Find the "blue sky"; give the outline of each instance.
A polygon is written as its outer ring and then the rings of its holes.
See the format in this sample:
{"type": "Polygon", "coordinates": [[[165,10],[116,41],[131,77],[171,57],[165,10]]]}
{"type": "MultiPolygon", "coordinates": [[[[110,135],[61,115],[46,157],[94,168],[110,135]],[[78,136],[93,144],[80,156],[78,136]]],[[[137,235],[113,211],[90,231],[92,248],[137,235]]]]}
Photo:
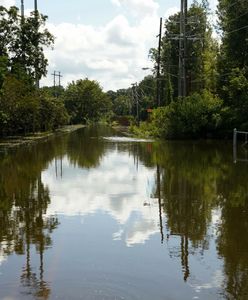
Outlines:
{"type": "MultiPolygon", "coordinates": [[[[65,85],[74,80],[81,78],[88,77],[92,79],[98,80],[105,90],[112,89],[114,90],[127,87],[133,82],[140,81],[147,73],[142,71],[142,67],[151,65],[148,59],[148,52],[151,47],[157,47],[157,41],[156,36],[158,32],[159,20],[160,17],[167,17],[178,10],[180,5],[180,0],[73,0],[69,1],[57,0],[38,0],[38,7],[41,12],[49,16],[47,25],[49,29],[56,37],[54,50],[46,50],[46,55],[49,61],[49,68],[47,78],[42,79],[42,84],[49,85],[52,83],[51,74],[53,70],[60,70],[63,74],[63,84],[65,85]]],[[[20,5],[21,0],[0,0],[0,5],[20,5]]],[[[24,0],[26,13],[33,9],[34,0],[24,0]]],[[[217,0],[211,0],[210,3],[212,9],[214,10],[217,0]]]]}

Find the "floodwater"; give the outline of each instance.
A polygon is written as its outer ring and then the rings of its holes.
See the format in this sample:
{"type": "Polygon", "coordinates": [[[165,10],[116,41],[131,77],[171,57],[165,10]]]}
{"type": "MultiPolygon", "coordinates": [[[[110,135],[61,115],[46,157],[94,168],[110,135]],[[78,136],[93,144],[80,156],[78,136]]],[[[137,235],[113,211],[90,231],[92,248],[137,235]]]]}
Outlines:
{"type": "MultiPolygon", "coordinates": [[[[159,143],[155,141],[135,140],[124,138],[106,127],[82,129],[72,133],[54,137],[35,145],[22,147],[14,151],[0,153],[0,299],[6,300],[25,299],[77,299],[102,300],[139,299],[146,300],[229,299],[248,300],[248,163],[241,161],[233,162],[231,143],[214,141],[174,142],[159,143]]],[[[245,149],[239,153],[241,160],[245,155],[245,149]]]]}

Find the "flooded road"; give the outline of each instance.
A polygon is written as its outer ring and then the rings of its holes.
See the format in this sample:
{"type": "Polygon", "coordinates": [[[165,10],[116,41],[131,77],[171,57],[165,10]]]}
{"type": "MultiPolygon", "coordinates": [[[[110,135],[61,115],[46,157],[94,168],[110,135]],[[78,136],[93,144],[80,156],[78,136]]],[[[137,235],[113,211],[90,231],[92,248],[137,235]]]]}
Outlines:
{"type": "Polygon", "coordinates": [[[33,146],[23,147],[9,153],[0,153],[0,299],[111,299],[174,300],[199,299],[248,299],[248,163],[233,163],[232,146],[229,142],[170,142],[162,143],[124,138],[106,127],[82,129],[72,133],[59,136],[33,146]]]}

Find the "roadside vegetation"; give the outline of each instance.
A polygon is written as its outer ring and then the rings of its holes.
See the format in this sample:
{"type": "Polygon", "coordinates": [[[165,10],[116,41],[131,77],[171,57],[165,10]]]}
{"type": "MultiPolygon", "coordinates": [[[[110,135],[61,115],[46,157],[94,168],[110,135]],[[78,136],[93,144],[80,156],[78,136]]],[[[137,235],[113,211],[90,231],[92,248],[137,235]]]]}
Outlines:
{"type": "Polygon", "coordinates": [[[130,131],[136,135],[153,136],[164,138],[189,138],[220,137],[229,136],[234,127],[244,130],[248,130],[248,26],[247,17],[248,1],[238,0],[234,3],[230,0],[219,0],[218,11],[218,28],[213,27],[207,0],[193,2],[188,12],[188,22],[186,30],[188,36],[187,43],[186,74],[186,97],[178,97],[178,85],[179,53],[180,13],[174,14],[167,19],[164,25],[161,50],[161,73],[158,79],[156,72],[158,57],[157,49],[150,49],[150,56],[154,63],[153,75],[148,76],[134,87],[116,92],[114,102],[118,104],[118,114],[127,113],[127,103],[129,103],[129,111],[136,119],[136,124],[132,124],[130,131]],[[156,105],[158,91],[160,96],[160,106],[156,105]],[[218,38],[213,37],[213,32],[217,30],[218,38]],[[124,95],[129,101],[124,102],[124,95]]]}
{"type": "Polygon", "coordinates": [[[222,137],[229,134],[234,127],[248,131],[248,27],[247,16],[248,6],[247,1],[241,0],[234,1],[228,0],[219,0],[218,11],[218,38],[213,37],[216,30],[213,26],[207,0],[193,1],[189,9],[186,27],[187,37],[186,78],[186,96],[181,98],[178,88],[180,17],[179,13],[172,15],[165,21],[163,30],[161,50],[161,72],[157,78],[156,70],[158,62],[158,49],[151,49],[149,55],[154,64],[153,72],[138,83],[126,89],[104,92],[99,83],[87,78],[78,80],[69,84],[66,88],[61,87],[38,87],[39,80],[46,75],[48,62],[44,55],[44,48],[53,46],[54,38],[45,27],[47,17],[38,13],[31,13],[29,17],[22,18],[18,9],[14,7],[7,9],[0,5],[0,137],[5,136],[38,132],[50,131],[67,124],[85,124],[102,121],[115,125],[118,124],[130,127],[130,132],[141,136],[154,136],[167,139],[177,138],[222,137]],[[160,100],[158,106],[158,93],[160,100]]]}
{"type": "Polygon", "coordinates": [[[112,113],[112,104],[110,99],[106,93],[104,93],[98,82],[87,79],[79,80],[68,85],[66,89],[62,87],[46,87],[38,88],[38,83],[41,78],[47,74],[47,68],[48,62],[44,54],[44,47],[53,47],[54,37],[48,31],[45,26],[47,17],[40,14],[31,13],[29,17],[22,18],[17,7],[11,7],[9,10],[0,5],[0,137],[50,131],[67,124],[84,124],[90,122],[95,122],[105,118],[107,120],[112,113]]]}

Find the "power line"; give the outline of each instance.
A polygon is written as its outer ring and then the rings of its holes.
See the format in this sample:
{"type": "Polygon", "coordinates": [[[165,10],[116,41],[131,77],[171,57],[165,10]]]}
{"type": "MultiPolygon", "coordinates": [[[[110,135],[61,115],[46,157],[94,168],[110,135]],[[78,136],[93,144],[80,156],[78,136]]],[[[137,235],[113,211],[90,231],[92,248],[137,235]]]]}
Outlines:
{"type": "Polygon", "coordinates": [[[234,2],[225,8],[227,9],[225,10],[228,10],[234,6],[241,3],[240,2],[239,0],[234,2]]]}
{"type": "MultiPolygon", "coordinates": [[[[207,76],[203,79],[192,80],[191,83],[194,83],[203,82],[208,79],[213,79],[212,75],[207,75],[207,74],[209,73],[204,73],[206,74],[207,76]]],[[[229,73],[220,74],[216,74],[216,77],[220,78],[225,77],[228,75],[230,75],[234,73],[232,72],[227,72],[229,73]]]]}
{"type": "Polygon", "coordinates": [[[248,28],[248,25],[247,25],[245,26],[244,26],[240,28],[227,32],[225,32],[223,33],[229,34],[240,31],[241,30],[248,28]]]}
{"type": "MultiPolygon", "coordinates": [[[[155,91],[155,88],[145,85],[142,85],[142,86],[151,90],[155,91]]],[[[141,89],[143,88],[138,87],[141,89]]]]}
{"type": "Polygon", "coordinates": [[[246,11],[246,12],[238,16],[237,17],[230,20],[229,21],[230,23],[248,14],[248,11],[246,11]]]}

